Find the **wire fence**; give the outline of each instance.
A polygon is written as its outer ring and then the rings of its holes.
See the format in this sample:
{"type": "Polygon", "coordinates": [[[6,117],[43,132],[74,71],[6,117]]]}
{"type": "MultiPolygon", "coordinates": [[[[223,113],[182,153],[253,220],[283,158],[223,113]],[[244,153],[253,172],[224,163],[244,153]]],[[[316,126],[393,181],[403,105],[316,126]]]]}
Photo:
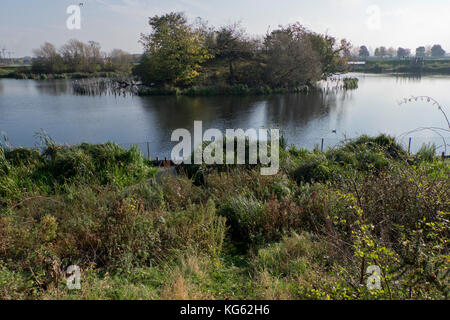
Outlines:
{"type": "MultiPolygon", "coordinates": [[[[396,140],[403,148],[403,149],[412,155],[416,154],[425,145],[431,146],[434,144],[436,151],[436,155],[442,156],[448,158],[450,149],[450,137],[424,137],[418,136],[406,137],[396,140]]],[[[292,145],[298,148],[306,149],[310,151],[315,150],[319,150],[325,152],[331,149],[334,149],[344,145],[344,144],[354,140],[357,138],[341,138],[335,137],[319,138],[310,138],[304,139],[299,138],[297,142],[292,139],[288,140],[288,146],[292,145]]],[[[173,142],[161,148],[162,142],[157,143],[149,141],[147,142],[138,142],[134,143],[130,142],[126,143],[116,143],[126,149],[128,149],[133,146],[137,146],[145,158],[153,160],[166,160],[171,158],[171,146],[174,146],[178,142],[173,142]]]]}

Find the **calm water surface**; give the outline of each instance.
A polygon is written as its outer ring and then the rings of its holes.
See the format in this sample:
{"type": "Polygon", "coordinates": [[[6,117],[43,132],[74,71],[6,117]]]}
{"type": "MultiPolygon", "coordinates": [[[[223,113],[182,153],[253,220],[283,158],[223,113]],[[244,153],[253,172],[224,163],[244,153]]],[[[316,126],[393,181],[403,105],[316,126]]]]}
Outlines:
{"type": "MultiPolygon", "coordinates": [[[[287,95],[232,97],[153,97],[77,96],[72,94],[70,80],[47,80],[41,81],[0,79],[0,130],[6,133],[13,145],[31,147],[36,144],[35,133],[43,129],[57,142],[73,144],[83,142],[100,143],[112,140],[125,146],[139,143],[142,150],[146,141],[150,141],[152,156],[169,156],[174,143],[170,142],[171,132],[179,127],[193,130],[193,120],[203,120],[203,130],[210,128],[224,129],[274,127],[282,129],[289,143],[312,149],[324,137],[325,147],[332,147],[345,137],[351,138],[363,134],[375,135],[379,133],[386,133],[397,136],[420,127],[447,127],[442,114],[433,106],[424,102],[411,103],[399,106],[398,102],[403,98],[413,95],[428,95],[439,101],[444,106],[450,106],[450,76],[426,76],[419,78],[412,78],[389,75],[358,75],[360,82],[357,91],[318,93],[307,95],[287,95]]],[[[406,144],[409,136],[413,136],[413,150],[417,150],[423,142],[434,142],[439,146],[443,143],[433,132],[421,132],[405,136],[402,141],[406,144]]]]}

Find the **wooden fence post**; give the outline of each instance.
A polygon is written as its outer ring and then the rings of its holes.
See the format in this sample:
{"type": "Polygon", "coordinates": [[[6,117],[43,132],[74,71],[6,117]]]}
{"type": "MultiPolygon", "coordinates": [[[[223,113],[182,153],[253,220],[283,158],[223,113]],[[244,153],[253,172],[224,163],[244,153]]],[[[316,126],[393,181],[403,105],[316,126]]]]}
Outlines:
{"type": "Polygon", "coordinates": [[[324,140],[322,137],[321,144],[321,152],[323,152],[324,140]]]}
{"type": "Polygon", "coordinates": [[[411,151],[410,153],[411,147],[411,143],[412,139],[410,136],[409,141],[408,150],[408,154],[411,155],[411,151]]]}
{"type": "Polygon", "coordinates": [[[151,160],[150,153],[150,144],[151,143],[147,142],[147,152],[148,158],[147,156],[148,160],[151,160]]]}

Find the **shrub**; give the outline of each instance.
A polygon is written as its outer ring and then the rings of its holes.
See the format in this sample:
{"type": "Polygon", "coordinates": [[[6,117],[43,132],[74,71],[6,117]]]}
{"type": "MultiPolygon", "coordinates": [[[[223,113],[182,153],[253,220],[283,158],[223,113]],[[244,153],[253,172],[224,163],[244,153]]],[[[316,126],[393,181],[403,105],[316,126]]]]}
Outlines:
{"type": "Polygon", "coordinates": [[[343,146],[336,149],[329,150],[327,153],[327,157],[329,160],[342,166],[364,171],[371,170],[379,170],[387,168],[391,162],[390,160],[399,160],[407,158],[407,154],[400,145],[396,143],[394,139],[386,135],[382,135],[375,137],[369,137],[364,135],[355,140],[347,143],[343,146]]]}
{"type": "Polygon", "coordinates": [[[36,164],[38,162],[42,160],[39,151],[35,149],[16,148],[9,151],[4,152],[4,156],[6,160],[8,160],[9,163],[14,166],[19,166],[21,165],[28,166],[32,164],[36,164]]]}
{"type": "Polygon", "coordinates": [[[252,196],[243,196],[239,195],[228,200],[222,207],[219,212],[222,215],[227,218],[227,222],[230,228],[233,239],[247,243],[260,243],[263,241],[262,236],[264,223],[263,222],[263,212],[264,204],[252,196]]]}
{"type": "Polygon", "coordinates": [[[229,226],[232,239],[238,246],[246,248],[266,244],[280,239],[284,233],[292,229],[298,228],[302,213],[302,210],[294,202],[287,198],[280,201],[274,197],[265,203],[257,199],[251,195],[247,196],[239,195],[229,199],[221,208],[219,213],[227,218],[227,223],[229,226]]]}
{"type": "Polygon", "coordinates": [[[50,158],[48,170],[60,181],[75,178],[86,182],[93,178],[98,179],[99,183],[106,184],[114,182],[123,185],[129,184],[132,180],[140,177],[142,178],[150,174],[145,168],[143,159],[139,149],[133,145],[128,151],[114,143],[109,143],[97,145],[84,144],[68,147],[54,146],[50,146],[45,150],[44,154],[50,158]]]}
{"type": "Polygon", "coordinates": [[[406,151],[397,143],[394,138],[383,134],[376,137],[371,137],[364,135],[361,136],[355,140],[346,144],[343,148],[345,150],[352,151],[356,151],[360,146],[364,145],[368,147],[370,151],[378,152],[382,152],[387,155],[394,159],[401,159],[407,156],[406,151]]]}
{"type": "Polygon", "coordinates": [[[332,171],[326,158],[324,154],[312,154],[300,160],[300,163],[293,173],[293,177],[297,183],[305,182],[309,183],[314,182],[324,182],[328,180],[332,177],[332,171]]]}
{"type": "Polygon", "coordinates": [[[59,150],[52,159],[50,166],[51,166],[50,170],[56,179],[60,181],[67,179],[76,178],[84,180],[82,181],[87,181],[93,177],[95,172],[95,168],[89,155],[84,153],[82,149],[76,148],[66,148],[59,150]]]}

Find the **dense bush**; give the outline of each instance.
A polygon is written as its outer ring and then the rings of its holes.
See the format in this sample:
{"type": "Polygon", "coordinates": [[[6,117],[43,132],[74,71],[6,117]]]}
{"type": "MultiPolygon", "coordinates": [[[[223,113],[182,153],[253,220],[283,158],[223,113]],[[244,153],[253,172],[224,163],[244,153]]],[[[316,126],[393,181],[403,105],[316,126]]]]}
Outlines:
{"type": "Polygon", "coordinates": [[[66,147],[54,146],[50,146],[45,150],[44,155],[49,157],[48,165],[48,169],[57,180],[61,181],[67,179],[76,179],[79,181],[89,181],[96,178],[101,184],[105,184],[115,182],[121,184],[126,184],[131,179],[146,175],[143,159],[139,149],[133,145],[128,151],[114,143],[109,143],[101,145],[90,145],[85,143],[78,146],[66,147]]]}
{"type": "Polygon", "coordinates": [[[324,182],[330,179],[332,174],[327,158],[322,154],[312,154],[300,160],[300,163],[293,173],[293,177],[298,183],[305,182],[311,183],[312,182],[324,182]]]}

